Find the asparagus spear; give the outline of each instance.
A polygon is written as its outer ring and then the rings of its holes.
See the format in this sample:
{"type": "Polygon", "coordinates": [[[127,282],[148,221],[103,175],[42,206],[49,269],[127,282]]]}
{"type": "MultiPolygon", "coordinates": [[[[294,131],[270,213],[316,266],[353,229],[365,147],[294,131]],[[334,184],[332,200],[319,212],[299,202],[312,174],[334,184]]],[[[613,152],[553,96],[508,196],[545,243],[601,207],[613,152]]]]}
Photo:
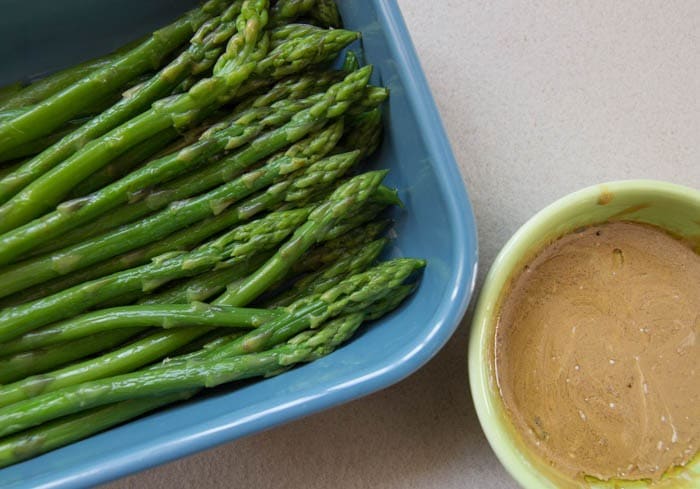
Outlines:
{"type": "Polygon", "coordinates": [[[140,304],[164,304],[187,303],[194,301],[205,301],[223,291],[227,285],[243,278],[256,270],[273,254],[269,251],[255,252],[251,257],[243,257],[233,266],[212,271],[201,274],[158,293],[143,297],[134,297],[140,304]]]}
{"type": "Polygon", "coordinates": [[[8,355],[44,347],[81,338],[102,332],[124,328],[143,328],[147,327],[178,328],[189,326],[240,328],[254,328],[266,321],[280,317],[281,313],[277,310],[271,309],[234,308],[227,306],[212,306],[202,303],[192,303],[190,304],[150,305],[126,306],[99,310],[81,315],[26,334],[20,337],[0,345],[0,355],[8,355]]]}
{"type": "MultiPolygon", "coordinates": [[[[128,420],[164,405],[188,398],[200,389],[192,389],[169,394],[124,401],[92,409],[88,411],[60,419],[0,441],[0,468],[13,464],[78,440],[128,420]]],[[[327,326],[322,336],[320,331],[314,338],[300,337],[296,344],[304,344],[314,352],[308,355],[310,360],[329,353],[335,347],[350,336],[361,322],[359,313],[337,319],[327,326]]],[[[266,374],[271,375],[279,373],[283,370],[278,366],[266,374]]],[[[284,367],[288,369],[288,364],[284,362],[284,367]]]]}
{"type": "MultiPolygon", "coordinates": [[[[367,83],[372,68],[368,68],[350,74],[342,81],[334,85],[309,108],[295,114],[287,124],[260,137],[242,150],[224,159],[221,163],[187,177],[185,189],[181,189],[183,182],[176,180],[170,194],[178,198],[183,195],[192,195],[227,180],[237,172],[264,157],[301,138],[329,119],[342,115],[349,105],[361,95],[361,90],[367,83]]],[[[52,219],[64,224],[72,218],[74,223],[93,215],[93,209],[90,200],[61,209],[58,213],[50,214],[47,218],[36,221],[0,236],[0,264],[5,264],[40,243],[43,236],[51,235],[51,228],[47,231],[43,224],[52,219]]],[[[225,194],[230,188],[224,185],[206,195],[222,195],[222,188],[225,194]]],[[[100,191],[112,195],[110,187],[100,191]]],[[[122,185],[117,181],[114,188],[121,189],[122,185]]],[[[222,129],[212,127],[212,133],[222,129]]],[[[116,196],[121,196],[124,192],[116,192],[116,196]]],[[[93,205],[100,207],[100,200],[95,199],[99,202],[93,205]]]]}
{"type": "Polygon", "coordinates": [[[13,245],[21,250],[29,245],[34,246],[46,242],[66,231],[87,222],[115,207],[137,197],[140,190],[210,161],[228,148],[243,144],[254,137],[263,130],[268,109],[255,109],[255,116],[262,120],[255,124],[249,124],[248,114],[243,118],[239,118],[228,124],[218,126],[216,130],[186,148],[153,161],[136,171],[91,195],[59,205],[56,211],[45,215],[22,227],[5,234],[1,242],[8,245],[5,249],[12,249],[13,245]]]}
{"type": "MultiPolygon", "coordinates": [[[[265,250],[239,261],[235,266],[201,274],[161,292],[143,298],[140,302],[145,304],[188,303],[194,301],[206,301],[220,293],[230,284],[236,283],[255,271],[273,255],[265,250]]],[[[365,207],[357,213],[343,221],[342,227],[347,232],[325,242],[320,246],[305,253],[292,267],[293,273],[301,273],[316,270],[323,266],[329,265],[362,245],[370,242],[385,230],[387,225],[387,221],[376,221],[364,224],[376,215],[372,212],[367,213],[365,207]]],[[[138,301],[138,296],[133,298],[138,301]]],[[[340,224],[337,229],[341,230],[340,224]]]]}
{"type": "MultiPolygon", "coordinates": [[[[240,116],[245,110],[257,107],[266,107],[283,100],[288,99],[296,100],[307,97],[314,93],[324,91],[333,83],[340,81],[342,72],[332,71],[326,71],[294,76],[280,81],[263,94],[251,96],[237,104],[230,117],[240,116]]],[[[148,157],[165,147],[167,143],[176,139],[180,134],[173,128],[169,128],[150,139],[138,145],[117,158],[107,166],[98,171],[76,186],[71,192],[70,196],[77,197],[86,195],[101,188],[125,175],[148,157]],[[143,145],[148,147],[153,146],[152,152],[146,153],[142,150],[136,150],[143,145]],[[163,143],[157,144],[153,139],[162,139],[163,143]],[[137,153],[135,157],[130,155],[133,151],[137,153]],[[145,156],[138,156],[143,151],[145,156]]],[[[209,127],[214,124],[205,122],[202,126],[190,130],[173,145],[162,151],[162,156],[171,153],[191,144],[209,127]]],[[[255,85],[256,80],[248,80],[245,85],[241,87],[240,92],[246,91],[248,86],[255,85]]],[[[272,122],[273,118],[268,118],[268,122],[272,122]]],[[[82,240],[79,239],[69,244],[82,240]]]]}
{"type": "Polygon", "coordinates": [[[53,133],[25,143],[5,152],[0,155],[0,162],[12,161],[22,158],[29,159],[33,157],[51,146],[62,138],[75,132],[85,123],[86,119],[76,119],[67,122],[64,126],[58,129],[53,133]]]}
{"type": "MultiPolygon", "coordinates": [[[[310,327],[336,315],[365,310],[377,302],[386,298],[412,274],[425,265],[424,261],[404,258],[384,262],[366,271],[349,277],[322,294],[307,297],[296,301],[286,309],[293,314],[283,319],[271,321],[231,342],[209,351],[205,355],[206,359],[217,360],[269,348],[310,327]]],[[[402,295],[407,292],[402,288],[402,295]]]]}
{"type": "MultiPolygon", "coordinates": [[[[169,253],[156,258],[152,263],[120,272],[98,279],[80,284],[53,295],[24,304],[0,310],[0,341],[7,341],[46,324],[73,316],[95,305],[120,295],[140,290],[147,292],[171,280],[195,275],[219,266],[227,266],[227,260],[234,256],[240,256],[241,248],[249,250],[252,246],[246,241],[238,241],[241,230],[236,229],[188,253],[169,253]]],[[[295,210],[276,215],[278,227],[269,232],[265,232],[269,223],[260,226],[254,235],[257,245],[261,246],[267,236],[274,244],[280,241],[280,229],[287,229],[286,234],[290,233],[308,215],[308,210],[295,210]]]]}
{"type": "Polygon", "coordinates": [[[157,68],[167,56],[185,42],[201,24],[218,13],[225,3],[221,0],[210,0],[204,7],[189,12],[170,25],[155,32],[152,36],[130,51],[102,68],[91,73],[79,82],[57,93],[35,106],[32,110],[17,118],[0,126],[0,153],[49,133],[71,118],[82,109],[105,95],[117,90],[131,79],[149,70],[157,68]]]}
{"type": "Polygon", "coordinates": [[[360,63],[356,53],[350,50],[346,52],[343,64],[343,70],[346,72],[350,72],[355,71],[360,68],[360,63]]]}
{"type": "Polygon", "coordinates": [[[110,54],[75,65],[56,72],[32,82],[25,87],[18,83],[12,85],[20,87],[10,90],[11,97],[4,98],[0,95],[0,107],[2,111],[21,108],[34,105],[65,89],[99,69],[109,66],[122,56],[144,42],[145,38],[140,38],[125,45],[110,54]]]}
{"type": "MultiPolygon", "coordinates": [[[[76,365],[72,365],[50,374],[44,374],[38,378],[29,378],[8,386],[0,387],[0,404],[12,402],[25,398],[36,390],[31,387],[39,383],[42,389],[53,389],[83,381],[128,371],[156,360],[173,351],[208,333],[210,328],[197,327],[156,333],[99,358],[82,362],[76,365]]],[[[228,267],[236,268],[245,263],[245,255],[250,254],[253,249],[265,249],[289,235],[303,220],[308,214],[308,210],[295,210],[277,214],[275,218],[268,216],[256,222],[237,228],[202,248],[226,248],[231,256],[240,257],[229,260],[228,267]],[[269,237],[269,242],[263,238],[269,237]]],[[[157,301],[162,304],[167,301],[157,301]]],[[[137,328],[136,332],[143,331],[137,328]]]]}
{"type": "Polygon", "coordinates": [[[23,160],[20,160],[16,162],[9,162],[2,164],[4,165],[0,167],[0,178],[2,178],[2,176],[6,175],[18,168],[23,162],[23,160]]]}
{"type": "MultiPolygon", "coordinates": [[[[385,297],[390,294],[391,287],[399,286],[407,274],[398,272],[398,266],[383,267],[384,274],[379,273],[376,267],[371,279],[344,281],[340,290],[329,291],[327,299],[335,301],[336,305],[327,314],[344,314],[339,320],[329,322],[312,334],[305,333],[283,345],[261,352],[262,345],[268,344],[271,338],[292,336],[291,329],[279,326],[272,332],[252,338],[242,337],[241,349],[260,352],[219,358],[223,349],[214,349],[218,354],[204,357],[182,365],[178,363],[109,378],[86,382],[43,394],[0,408],[0,436],[5,436],[56,418],[94,407],[133,398],[141,398],[203,387],[210,387],[240,379],[278,373],[285,367],[301,362],[313,360],[329,353],[355,331],[364,318],[363,310],[369,308],[377,296],[385,297]],[[352,321],[345,319],[351,314],[355,317],[352,321]],[[360,286],[359,291],[352,286],[360,286]]],[[[310,310],[318,301],[313,301],[295,311],[295,318],[287,321],[297,323],[304,314],[307,325],[318,321],[318,315],[301,311],[310,310]]],[[[405,266],[412,271],[420,261],[403,260],[405,266]]],[[[40,393],[51,384],[45,380],[36,388],[40,393]]],[[[222,348],[229,352],[231,346],[227,345],[222,348]]]]}
{"type": "MultiPolygon", "coordinates": [[[[209,216],[220,214],[237,201],[308,165],[308,159],[284,157],[275,159],[259,169],[251,171],[211,192],[187,201],[180,202],[161,212],[143,220],[87,242],[73,246],[48,256],[35,258],[8,268],[4,273],[0,274],[0,295],[6,295],[44,281],[85,267],[154,241],[188,225],[193,224],[209,216]]],[[[240,221],[240,213],[225,218],[240,221]]]]}
{"type": "MultiPolygon", "coordinates": [[[[43,174],[17,194],[16,198],[0,207],[0,232],[6,231],[27,222],[59,202],[62,197],[69,193],[72,184],[81,180],[103,166],[116,156],[138,143],[173,125],[178,128],[177,118],[185,117],[179,109],[163,110],[163,106],[168,106],[168,101],[161,101],[160,109],[154,108],[117,127],[100,138],[94,139],[82,150],[75,153],[67,160],[43,174]]],[[[220,79],[231,80],[232,87],[238,87],[250,74],[250,68],[241,69],[241,65],[254,65],[254,59],[260,55],[260,50],[256,48],[261,35],[260,31],[264,25],[257,21],[266,13],[266,1],[260,0],[257,5],[245,3],[235,25],[241,25],[245,30],[234,35],[229,43],[230,53],[222,55],[228,62],[229,77],[220,79]],[[252,21],[246,25],[247,19],[252,21]]],[[[167,71],[152,84],[156,89],[154,95],[158,96],[161,83],[167,83],[171,77],[178,78],[179,68],[171,76],[167,71]]],[[[193,86],[192,92],[175,96],[173,100],[198,100],[193,86]]],[[[261,48],[264,55],[266,50],[264,41],[261,48]]],[[[113,121],[118,124],[122,119],[117,118],[113,121]]],[[[132,113],[123,113],[126,118],[132,113]]],[[[111,114],[107,119],[112,120],[111,114]]]]}
{"type": "Polygon", "coordinates": [[[28,351],[9,356],[0,360],[0,384],[8,384],[22,379],[31,375],[53,370],[82,358],[111,349],[122,344],[130,338],[137,335],[139,331],[129,330],[121,330],[104,333],[97,336],[91,336],[59,345],[55,345],[50,348],[28,351]]]}
{"type": "Polygon", "coordinates": [[[235,0],[221,15],[210,18],[202,25],[192,38],[190,46],[149,80],[130,91],[129,95],[58,142],[49,149],[23,166],[20,171],[10,177],[0,181],[0,202],[5,202],[17,192],[80,149],[92,140],[104,134],[110,130],[140,113],[156,100],[170,93],[175,86],[190,74],[205,71],[213,65],[214,61],[208,56],[211,51],[215,52],[236,32],[235,20],[241,9],[242,0],[235,0]]]}
{"type": "MultiPolygon", "coordinates": [[[[71,244],[82,241],[138,219],[177,200],[183,199],[210,189],[224,182],[233,176],[232,168],[237,168],[241,163],[245,164],[246,156],[235,154],[193,174],[183,176],[145,193],[141,200],[123,206],[91,223],[89,228],[78,229],[63,236],[59,239],[59,243],[71,244]]],[[[383,100],[385,96],[384,91],[379,92],[372,87],[366,91],[366,96],[356,105],[349,108],[349,112],[353,112],[357,107],[371,107],[383,100]]],[[[278,115],[285,115],[281,113],[266,118],[263,122],[269,126],[275,126],[278,115]]],[[[44,239],[45,235],[43,229],[37,228],[38,239],[44,239]]],[[[321,100],[315,96],[305,101],[300,101],[299,106],[313,100],[321,100]]],[[[363,145],[362,140],[356,139],[356,144],[363,145]]],[[[363,148],[363,153],[367,153],[371,148],[363,148]]],[[[368,139],[369,143],[374,144],[376,140],[368,139]]],[[[31,242],[37,243],[36,236],[31,242]]],[[[349,152],[355,149],[347,147],[349,152]]],[[[283,127],[282,131],[290,129],[283,127]]],[[[265,134],[262,138],[269,137],[265,134]]]]}
{"type": "Polygon", "coordinates": [[[307,24],[286,24],[272,31],[270,38],[270,45],[272,49],[292,39],[303,38],[323,30],[322,28],[307,24]]]}
{"type": "Polygon", "coordinates": [[[359,158],[363,159],[375,152],[381,143],[383,129],[381,112],[377,107],[361,114],[352,116],[347,118],[349,130],[339,145],[343,148],[362,148],[362,153],[359,158]]]}
{"type": "Polygon", "coordinates": [[[317,0],[278,0],[271,8],[271,25],[277,25],[284,21],[301,17],[307,14],[315,7],[317,0]]]}
{"type": "MultiPolygon", "coordinates": [[[[209,330],[200,328],[185,328],[180,330],[157,333],[139,341],[139,355],[135,356],[130,353],[133,346],[129,346],[93,361],[98,367],[92,368],[90,361],[64,369],[54,374],[43,374],[40,379],[40,386],[42,390],[52,389],[101,376],[127,371],[133,368],[136,362],[141,366],[161,357],[168,352],[161,346],[164,342],[171,351],[202,335],[207,334],[209,330]]],[[[368,304],[385,296],[391,288],[399,284],[415,269],[423,266],[421,261],[405,260],[386,264],[373,270],[371,274],[356,276],[339,285],[334,292],[328,292],[311,307],[302,310],[302,314],[308,314],[305,319],[296,320],[293,324],[298,326],[312,322],[322,314],[331,315],[337,313],[342,307],[351,306],[356,309],[359,303],[368,304]],[[378,280],[383,280],[386,287],[371,288],[371,293],[350,293],[353,288],[366,287],[378,280]],[[339,299],[338,305],[334,306],[327,301],[339,299]]],[[[324,213],[340,215],[344,212],[352,209],[354,191],[359,189],[360,201],[364,198],[362,194],[365,188],[376,184],[377,178],[357,177],[334,194],[335,198],[326,203],[324,213]]],[[[37,393],[32,387],[38,380],[30,378],[0,389],[0,398],[13,402],[37,393]]],[[[237,229],[206,246],[208,248],[231,247],[231,240],[240,235],[241,229],[237,229]]],[[[269,331],[260,336],[266,338],[289,338],[283,335],[290,329],[282,327],[282,331],[273,334],[269,331]]],[[[260,246],[252,246],[253,242],[248,242],[237,248],[250,251],[260,246]]],[[[249,233],[257,239],[262,234],[258,231],[249,233]]],[[[290,213],[301,211],[284,211],[290,213]]]]}
{"type": "Polygon", "coordinates": [[[248,277],[238,286],[229,290],[216,301],[220,304],[235,305],[241,306],[253,301],[268,288],[287,274],[294,262],[313,245],[322,240],[325,234],[345,215],[356,209],[370,197],[386,174],[386,171],[375,171],[359,175],[351,179],[333,192],[329,198],[312,212],[306,222],[296,230],[292,238],[279,249],[277,253],[253,274],[248,277]]]}
{"type": "Polygon", "coordinates": [[[0,441],[0,467],[5,467],[56,449],[132,419],[163,406],[187,399],[193,395],[195,391],[184,391],[166,395],[117,403],[93,409],[87,412],[57,420],[53,422],[0,441]]]}
{"type": "MultiPolygon", "coordinates": [[[[213,77],[201,80],[186,93],[157,101],[152,108],[119,127],[115,128],[33,182],[20,192],[17,197],[0,208],[0,232],[6,231],[26,222],[57,203],[69,192],[73,182],[79,181],[106,165],[112,159],[132,146],[171,126],[181,129],[191,126],[234,96],[240,86],[251,74],[256,65],[264,73],[270,73],[280,76],[299,71],[310,64],[323,60],[356,37],[354,33],[339,30],[322,32],[320,38],[312,36],[288,42],[271,52],[268,57],[261,59],[266,47],[266,36],[261,34],[261,23],[253,20],[245,23],[245,30],[234,35],[228,45],[228,51],[217,60],[213,77]],[[258,49],[256,43],[245,44],[245,39],[258,41],[259,37],[263,38],[258,49]]],[[[252,8],[244,8],[241,16],[249,15],[255,20],[261,12],[251,13],[252,8]]],[[[245,0],[261,8],[264,0],[245,0]]]]}
{"type": "MultiPolygon", "coordinates": [[[[156,243],[143,249],[97,266],[84,272],[70,275],[65,279],[49,284],[43,289],[12,297],[5,304],[19,303],[42,296],[47,292],[59,290],[73,283],[88,279],[94,275],[106,274],[140,262],[156,253],[186,245],[222,228],[250,217],[280,201],[297,199],[327,185],[347,170],[356,160],[357,152],[338,155],[311,165],[307,170],[293,174],[289,178],[278,183],[259,195],[255,196],[232,208],[188,230],[184,230],[165,242],[156,243]]],[[[19,280],[23,284],[57,273],[55,268],[62,256],[67,261],[63,270],[76,266],[75,256],[86,256],[92,260],[97,260],[101,253],[106,253],[115,246],[123,246],[124,242],[118,239],[110,239],[124,233],[115,233],[108,239],[98,239],[46,259],[37,259],[15,267],[1,277],[7,282],[6,290],[16,287],[19,280]],[[105,248],[105,243],[109,244],[110,248],[105,248]],[[12,285],[12,277],[17,277],[12,285]]],[[[383,199],[383,205],[397,203],[391,190],[379,193],[376,198],[383,199]],[[389,199],[382,197],[381,193],[389,193],[389,199]]],[[[156,231],[155,227],[148,224],[137,226],[152,233],[144,237],[152,237],[156,231]]],[[[318,144],[327,144],[327,138],[315,138],[318,144]]],[[[356,216],[360,219],[368,219],[367,213],[356,216]]],[[[335,128],[331,127],[327,132],[332,136],[335,128]]],[[[134,238],[129,238],[128,244],[135,244],[134,238]]],[[[280,165],[283,161],[278,160],[273,166],[280,165]]],[[[154,221],[164,221],[168,225],[167,219],[159,219],[154,221]]],[[[328,147],[320,153],[329,151],[328,147]]],[[[298,156],[295,161],[300,164],[298,156]]]]}
{"type": "MultiPolygon", "coordinates": [[[[257,135],[265,128],[276,127],[285,123],[298,111],[317,102],[320,98],[314,97],[303,100],[298,100],[318,90],[326,90],[334,80],[338,82],[338,75],[334,72],[322,74],[318,77],[306,76],[279,84],[266,94],[242,103],[244,109],[239,105],[231,116],[240,125],[245,127],[245,137],[241,135],[229,144],[228,150],[245,143],[257,135]]],[[[199,181],[194,175],[179,180],[162,188],[143,193],[140,203],[125,206],[92,222],[90,227],[78,228],[63,234],[49,246],[38,247],[44,252],[50,251],[83,241],[126,223],[133,221],[172,201],[188,197],[221,183],[222,181],[209,183],[205,189],[200,185],[190,190],[192,183],[199,181]]],[[[90,183],[86,185],[80,184],[75,190],[79,193],[84,194],[114,180],[115,172],[122,172],[129,167],[120,161],[121,157],[89,178],[90,183]]],[[[228,163],[227,159],[216,167],[222,170],[216,174],[229,176],[231,172],[222,172],[228,163]]],[[[204,129],[197,128],[192,130],[199,138],[204,129]]],[[[145,170],[151,173],[153,168],[149,167],[145,170]]],[[[172,151],[183,149],[175,147],[172,151]]],[[[368,99],[367,104],[374,102],[368,99]]],[[[35,249],[31,254],[37,254],[35,249]]]]}
{"type": "MultiPolygon", "coordinates": [[[[34,290],[29,289],[27,294],[20,295],[10,300],[23,302],[31,298],[42,297],[80,283],[146,263],[152,258],[170,251],[187,250],[213,235],[249,219],[258,213],[272,208],[278,203],[284,200],[287,194],[297,195],[316,191],[327,186],[346,172],[357,159],[358,151],[333,156],[313,164],[308,168],[300,170],[274,185],[260,194],[249,198],[231,208],[143,247],[106,260],[94,266],[83,268],[65,276],[56,278],[47,283],[42,283],[34,290]]],[[[34,267],[32,281],[40,279],[38,267],[34,267]]],[[[17,276],[23,275],[28,268],[16,268],[17,276]]],[[[53,261],[53,256],[42,262],[47,264],[53,261]]],[[[42,260],[33,262],[38,265],[42,260]]]]}
{"type": "Polygon", "coordinates": [[[388,229],[390,221],[382,219],[383,220],[373,220],[367,223],[360,224],[360,226],[351,228],[347,232],[340,234],[333,238],[325,241],[319,245],[310,249],[303,257],[292,266],[291,272],[297,274],[305,273],[315,271],[327,266],[335,262],[367,244],[379,238],[388,229]]]}
{"type": "Polygon", "coordinates": [[[365,270],[379,255],[387,243],[388,239],[379,239],[365,245],[359,250],[354,249],[337,261],[323,268],[302,277],[294,282],[286,291],[269,301],[265,302],[265,307],[269,308],[284,307],[304,297],[324,292],[349,276],[365,270]]]}
{"type": "MultiPolygon", "coordinates": [[[[171,402],[188,397],[194,393],[195,389],[164,396],[124,401],[101,407],[60,419],[8,438],[0,442],[0,467],[12,464],[77,440],[137,416],[147,411],[171,402]]],[[[364,320],[376,319],[392,309],[411,292],[410,286],[399,286],[389,300],[382,299],[374,306],[375,310],[364,315],[364,320]]],[[[359,319],[358,313],[354,313],[332,320],[339,330],[352,330],[359,319]]],[[[305,332],[290,340],[290,344],[297,344],[308,340],[315,333],[305,332]]],[[[210,348],[216,348],[230,339],[221,338],[212,342],[210,348]]],[[[336,337],[336,342],[343,339],[336,337]]]]}
{"type": "MultiPolygon", "coordinates": [[[[116,158],[108,165],[76,185],[71,191],[68,197],[72,200],[95,192],[125,176],[144,162],[158,153],[174,141],[183,141],[187,147],[197,140],[189,138],[188,133],[181,135],[173,128],[169,128],[134,146],[116,158]]],[[[167,152],[163,155],[178,151],[183,148],[177,148],[167,152]]]]}
{"type": "Polygon", "coordinates": [[[208,332],[208,328],[192,327],[187,327],[168,331],[159,331],[139,339],[108,353],[49,372],[27,377],[10,384],[0,386],[0,406],[6,406],[50,392],[89,381],[133,371],[165,356],[208,332]]]}

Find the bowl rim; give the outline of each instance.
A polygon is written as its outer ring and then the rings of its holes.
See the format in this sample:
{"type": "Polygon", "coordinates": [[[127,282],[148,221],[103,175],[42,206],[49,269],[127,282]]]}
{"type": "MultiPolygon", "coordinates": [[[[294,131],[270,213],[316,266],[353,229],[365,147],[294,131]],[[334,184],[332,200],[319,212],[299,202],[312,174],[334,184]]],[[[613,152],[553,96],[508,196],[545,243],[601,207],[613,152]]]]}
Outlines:
{"type": "Polygon", "coordinates": [[[639,193],[661,195],[697,203],[700,207],[700,190],[669,182],[650,179],[632,179],[606,182],[589,186],[561,197],[539,211],[522,224],[501,249],[492,264],[480,290],[471,324],[468,351],[468,365],[470,392],[480,424],[489,444],[502,465],[517,483],[525,488],[540,488],[547,480],[534,464],[530,463],[529,457],[518,450],[512,440],[512,432],[504,425],[503,420],[498,414],[500,395],[492,389],[490,347],[494,336],[487,334],[495,315],[502,290],[514,271],[514,267],[519,261],[510,256],[522,241],[528,239],[533,230],[545,228],[564,210],[596,202],[602,192],[614,194],[623,193],[639,193]]]}

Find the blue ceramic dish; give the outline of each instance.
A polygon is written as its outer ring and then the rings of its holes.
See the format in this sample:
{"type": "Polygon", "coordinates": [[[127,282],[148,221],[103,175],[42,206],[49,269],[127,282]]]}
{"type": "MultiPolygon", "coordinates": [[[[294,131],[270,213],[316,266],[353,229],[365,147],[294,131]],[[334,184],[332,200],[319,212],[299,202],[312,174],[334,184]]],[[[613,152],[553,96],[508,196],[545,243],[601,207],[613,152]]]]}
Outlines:
{"type": "MultiPolygon", "coordinates": [[[[437,111],[396,3],[384,0],[340,0],[341,10],[346,27],[363,32],[362,47],[366,62],[375,65],[374,82],[391,88],[391,98],[386,108],[386,137],[379,154],[374,157],[375,165],[391,169],[386,183],[397,187],[407,207],[398,214],[395,229],[398,236],[388,254],[427,258],[428,263],[418,292],[396,312],[364,330],[357,338],[330,356],[282,375],[233,389],[222,388],[195,400],[167,409],[26,462],[0,470],[0,487],[58,488],[92,486],[332,407],[394,384],[425,364],[444,344],[456,328],[468,304],[476,275],[477,245],[473,213],[437,111]]],[[[23,76],[57,69],[112,49],[132,38],[166,22],[193,4],[185,0],[130,0],[95,2],[89,0],[35,1],[5,0],[0,21],[0,57],[3,61],[0,85],[23,76]]]]}

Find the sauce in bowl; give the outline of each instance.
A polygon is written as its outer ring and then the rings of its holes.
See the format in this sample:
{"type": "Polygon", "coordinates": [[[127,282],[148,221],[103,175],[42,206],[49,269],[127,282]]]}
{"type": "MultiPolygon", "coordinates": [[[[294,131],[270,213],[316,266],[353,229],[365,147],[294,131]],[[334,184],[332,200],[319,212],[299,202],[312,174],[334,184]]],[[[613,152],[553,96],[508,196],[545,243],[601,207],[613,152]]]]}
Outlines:
{"type": "Polygon", "coordinates": [[[496,379],[504,405],[517,431],[532,451],[560,470],[575,477],[593,476],[599,479],[657,479],[669,468],[687,463],[697,453],[700,442],[700,256],[689,245],[652,226],[629,222],[611,222],[586,228],[564,236],[543,249],[515,276],[501,303],[496,327],[495,350],[496,379]]]}

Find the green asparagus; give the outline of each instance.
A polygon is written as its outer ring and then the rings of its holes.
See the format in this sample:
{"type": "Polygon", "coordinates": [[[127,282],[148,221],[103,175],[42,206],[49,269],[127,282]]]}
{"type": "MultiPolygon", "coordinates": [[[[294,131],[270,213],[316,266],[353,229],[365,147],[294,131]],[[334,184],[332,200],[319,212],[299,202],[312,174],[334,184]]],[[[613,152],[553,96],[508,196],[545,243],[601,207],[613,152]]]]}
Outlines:
{"type": "Polygon", "coordinates": [[[267,45],[267,35],[262,32],[266,17],[266,2],[262,0],[247,0],[236,23],[243,29],[236,33],[228,43],[227,50],[216,62],[213,77],[201,80],[186,93],[160,100],[149,110],[109,132],[46,173],[22,190],[15,199],[0,208],[0,233],[27,222],[60,201],[70,190],[73,182],[79,181],[103,167],[111,160],[132,146],[171,126],[179,129],[190,127],[236,94],[237,90],[256,68],[281,76],[299,71],[308,65],[325,59],[355,38],[356,34],[341,30],[321,32],[323,43],[311,45],[319,41],[311,36],[286,43],[273,50],[268,57],[263,59],[267,45]]]}
{"type": "Polygon", "coordinates": [[[239,285],[226,291],[216,302],[222,304],[242,306],[251,302],[277,281],[287,274],[294,262],[313,245],[322,240],[325,234],[334,225],[344,216],[355,210],[371,196],[386,175],[386,171],[375,171],[356,176],[341,186],[323,203],[312,212],[306,222],[296,230],[292,238],[279,249],[277,253],[255,272],[248,277],[239,285]]]}
{"type": "Polygon", "coordinates": [[[0,359],[0,384],[7,384],[17,381],[34,374],[50,371],[85,357],[111,349],[123,343],[138,333],[138,331],[128,330],[120,330],[101,334],[95,337],[88,337],[58,345],[45,349],[39,349],[20,353],[0,359]]]}
{"type": "Polygon", "coordinates": [[[50,97],[37,105],[32,110],[13,120],[0,125],[0,153],[49,133],[71,118],[80,110],[101,97],[117,90],[131,79],[149,70],[158,68],[168,55],[184,43],[200,25],[219,12],[225,3],[221,0],[210,0],[204,7],[189,12],[170,25],[157,31],[153,35],[138,46],[102,68],[90,73],[87,77],[50,97]]]}
{"type": "MultiPolygon", "coordinates": [[[[221,163],[187,177],[187,193],[193,194],[227,180],[245,167],[301,138],[329,119],[342,115],[349,105],[361,95],[361,90],[367,83],[372,68],[366,68],[352,73],[339,83],[334,85],[310,108],[297,113],[287,124],[258,138],[242,150],[227,158],[221,163]]],[[[47,236],[46,228],[43,224],[47,220],[54,219],[63,224],[74,215],[82,216],[90,215],[94,212],[89,200],[69,204],[56,213],[0,236],[0,264],[6,264],[41,241],[41,236],[47,236]]],[[[229,188],[225,185],[209,193],[215,195],[228,192],[229,188]]],[[[112,196],[112,190],[108,187],[102,191],[112,196]]],[[[176,189],[182,188],[182,182],[176,180],[176,189]]],[[[114,184],[116,189],[121,189],[121,181],[114,184]]],[[[117,191],[116,196],[122,196],[123,192],[117,191]]],[[[176,196],[183,195],[173,190],[176,196]]],[[[78,223],[84,217],[77,217],[78,223]]],[[[214,133],[220,128],[212,128],[214,133]]]]}
{"type": "MultiPolygon", "coordinates": [[[[302,306],[294,311],[295,318],[273,321],[259,328],[268,330],[254,337],[244,336],[234,342],[212,350],[213,354],[185,363],[167,363],[161,367],[83,383],[49,392],[44,390],[55,381],[43,378],[32,393],[36,396],[0,408],[0,436],[5,436],[56,418],[94,407],[124,400],[171,393],[203,387],[210,387],[240,379],[277,373],[283,368],[301,362],[313,360],[329,353],[352,334],[364,319],[364,310],[371,307],[372,303],[390,294],[393,287],[399,287],[410,273],[423,264],[418,260],[400,260],[375,268],[365,273],[361,279],[357,276],[345,281],[316,300],[302,306]],[[287,344],[263,351],[264,345],[272,346],[280,342],[277,338],[288,338],[295,333],[291,333],[304,316],[307,326],[319,321],[318,311],[328,315],[343,314],[338,320],[328,322],[314,333],[301,333],[300,337],[291,339],[287,344]],[[287,321],[290,327],[267,327],[277,321],[287,321]],[[236,344],[242,353],[232,357],[229,353],[236,344]],[[347,321],[348,315],[355,318],[351,321],[347,321]],[[260,352],[246,354],[246,350],[260,352]],[[325,301],[333,301],[332,307],[325,301]],[[37,392],[47,392],[37,396],[37,392]]],[[[17,395],[23,395],[28,390],[25,386],[17,395]]],[[[2,399],[10,397],[3,394],[2,399]]]]}
{"type": "Polygon", "coordinates": [[[102,332],[123,328],[140,328],[151,327],[176,328],[190,326],[254,328],[263,322],[280,316],[279,312],[273,309],[244,309],[225,306],[212,306],[202,303],[192,303],[190,304],[123,306],[87,313],[26,334],[16,339],[0,345],[0,355],[4,356],[44,347],[81,338],[102,332]]]}
{"type": "Polygon", "coordinates": [[[20,462],[58,448],[134,418],[163,406],[187,399],[197,391],[191,390],[167,395],[122,402],[93,409],[87,412],[64,418],[0,441],[0,468],[20,462]]]}
{"type": "Polygon", "coordinates": [[[190,46],[149,80],[130,91],[129,95],[75,131],[70,133],[51,148],[29,162],[13,175],[0,181],[0,202],[5,202],[13,195],[91,141],[140,113],[156,100],[170,93],[175,86],[193,72],[204,71],[215,62],[209,58],[208,53],[225,44],[235,31],[235,20],[241,8],[242,0],[236,0],[220,15],[207,19],[191,39],[190,46]]]}

